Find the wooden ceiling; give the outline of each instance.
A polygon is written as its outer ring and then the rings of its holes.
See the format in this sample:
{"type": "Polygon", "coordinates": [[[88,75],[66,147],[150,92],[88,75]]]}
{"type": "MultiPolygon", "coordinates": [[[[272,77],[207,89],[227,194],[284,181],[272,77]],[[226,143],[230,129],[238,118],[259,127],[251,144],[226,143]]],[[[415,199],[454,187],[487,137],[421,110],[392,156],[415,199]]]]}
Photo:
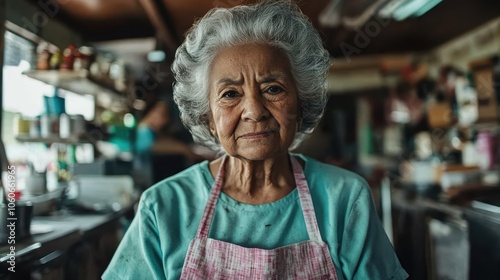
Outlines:
{"type": "MultiPolygon", "coordinates": [[[[158,36],[169,52],[173,52],[178,45],[183,41],[183,36],[197,18],[201,17],[210,9],[216,6],[228,7],[256,1],[237,0],[78,0],[53,0],[60,4],[60,9],[55,18],[61,20],[83,35],[84,39],[89,42],[158,36]]],[[[370,43],[360,49],[359,55],[416,52],[429,50],[478,26],[500,15],[500,1],[494,0],[445,0],[428,13],[420,17],[397,22],[392,20],[387,26],[382,28],[380,33],[370,38],[370,43]]],[[[318,16],[331,0],[317,0],[311,1],[299,0],[299,5],[304,13],[308,16],[323,36],[327,47],[331,54],[336,57],[342,56],[342,51],[339,47],[341,42],[355,46],[356,31],[345,27],[327,27],[321,26],[318,20],[318,16]]],[[[341,14],[353,17],[358,16],[378,0],[337,0],[343,2],[341,14]]],[[[37,4],[38,0],[25,0],[37,4]]]]}

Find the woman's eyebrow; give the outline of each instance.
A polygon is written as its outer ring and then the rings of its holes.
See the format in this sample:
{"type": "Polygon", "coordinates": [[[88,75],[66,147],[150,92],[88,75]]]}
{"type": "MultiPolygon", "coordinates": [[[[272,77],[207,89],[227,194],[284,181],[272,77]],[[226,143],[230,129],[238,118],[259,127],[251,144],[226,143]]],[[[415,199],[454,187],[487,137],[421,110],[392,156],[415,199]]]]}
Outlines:
{"type": "Polygon", "coordinates": [[[287,79],[285,78],[289,76],[282,72],[277,72],[270,75],[259,77],[257,80],[258,83],[264,83],[273,82],[278,80],[282,80],[287,79]]]}
{"type": "MultiPolygon", "coordinates": [[[[283,72],[277,72],[270,75],[267,75],[262,77],[258,77],[257,80],[258,83],[264,83],[273,82],[278,80],[282,80],[286,79],[287,75],[283,72]]],[[[220,79],[216,82],[216,86],[222,85],[226,86],[231,85],[241,85],[242,83],[242,79],[238,79],[236,80],[226,77],[220,79]]]]}
{"type": "Polygon", "coordinates": [[[223,85],[227,86],[228,85],[238,85],[242,83],[242,79],[234,80],[230,78],[225,77],[220,79],[216,82],[216,86],[223,85]]]}

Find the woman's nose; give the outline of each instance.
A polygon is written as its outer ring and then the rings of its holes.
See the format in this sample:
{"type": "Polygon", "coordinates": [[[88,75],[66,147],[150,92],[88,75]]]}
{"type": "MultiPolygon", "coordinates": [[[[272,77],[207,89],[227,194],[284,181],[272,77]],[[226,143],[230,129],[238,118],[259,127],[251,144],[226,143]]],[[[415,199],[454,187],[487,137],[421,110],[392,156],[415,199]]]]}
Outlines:
{"type": "Polygon", "coordinates": [[[266,107],[264,98],[259,94],[253,94],[249,95],[246,95],[244,99],[243,107],[242,119],[249,121],[261,121],[266,119],[270,116],[270,112],[268,111],[266,107]]]}

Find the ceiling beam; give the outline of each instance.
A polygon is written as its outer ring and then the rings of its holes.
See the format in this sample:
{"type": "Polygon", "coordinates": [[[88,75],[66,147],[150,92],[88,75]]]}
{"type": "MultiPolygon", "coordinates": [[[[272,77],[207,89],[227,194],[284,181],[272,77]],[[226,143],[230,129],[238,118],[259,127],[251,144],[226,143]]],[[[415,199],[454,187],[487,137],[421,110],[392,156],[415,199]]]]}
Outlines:
{"type": "Polygon", "coordinates": [[[143,7],[147,14],[150,20],[153,25],[157,30],[157,32],[161,37],[164,42],[166,47],[166,51],[168,56],[173,57],[176,50],[179,44],[178,43],[172,26],[169,25],[168,20],[165,15],[166,9],[162,1],[148,0],[138,0],[143,7]]]}

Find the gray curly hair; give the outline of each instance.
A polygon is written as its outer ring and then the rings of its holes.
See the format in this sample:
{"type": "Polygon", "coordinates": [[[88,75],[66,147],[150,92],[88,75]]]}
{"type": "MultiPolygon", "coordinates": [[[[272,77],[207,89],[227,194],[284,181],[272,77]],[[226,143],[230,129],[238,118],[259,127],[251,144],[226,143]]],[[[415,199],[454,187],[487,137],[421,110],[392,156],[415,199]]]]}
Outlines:
{"type": "Polygon", "coordinates": [[[294,150],[307,135],[311,133],[321,118],[327,101],[326,84],[326,77],[330,64],[329,55],[323,46],[319,35],[312,25],[295,4],[289,1],[265,1],[258,4],[247,6],[238,6],[230,9],[220,8],[215,8],[211,10],[202,18],[196,22],[188,32],[185,40],[176,52],[175,59],[172,65],[172,71],[176,80],[173,91],[175,101],[179,109],[181,120],[191,133],[195,141],[216,151],[224,152],[216,137],[211,134],[209,127],[210,112],[208,88],[208,73],[210,65],[217,54],[225,48],[246,43],[263,43],[280,49],[290,60],[292,74],[296,83],[299,103],[301,107],[300,118],[298,122],[298,129],[293,142],[289,149],[294,150]]]}

